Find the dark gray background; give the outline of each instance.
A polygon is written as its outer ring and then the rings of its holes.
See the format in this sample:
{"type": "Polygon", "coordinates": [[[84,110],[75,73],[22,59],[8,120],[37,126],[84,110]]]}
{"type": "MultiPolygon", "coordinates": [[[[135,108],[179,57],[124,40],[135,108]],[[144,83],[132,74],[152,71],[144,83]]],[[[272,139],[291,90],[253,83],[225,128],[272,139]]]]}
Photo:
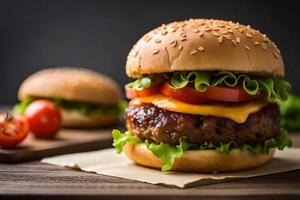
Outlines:
{"type": "Polygon", "coordinates": [[[123,0],[117,1],[113,0],[105,1],[61,0],[57,1],[9,0],[0,0],[0,104],[10,104],[15,103],[18,86],[28,75],[40,69],[55,66],[81,66],[90,68],[109,75],[114,78],[122,85],[129,80],[125,77],[124,66],[127,54],[131,47],[142,35],[158,25],[176,20],[192,18],[214,18],[237,21],[244,24],[249,24],[267,34],[279,47],[283,53],[286,69],[286,78],[293,83],[293,92],[300,94],[299,76],[300,72],[298,61],[300,44],[299,18],[300,6],[299,1],[286,1],[275,0],[271,1],[221,0],[202,0],[191,1],[185,0],[177,1],[173,0],[167,1],[137,1],[123,0]]]}

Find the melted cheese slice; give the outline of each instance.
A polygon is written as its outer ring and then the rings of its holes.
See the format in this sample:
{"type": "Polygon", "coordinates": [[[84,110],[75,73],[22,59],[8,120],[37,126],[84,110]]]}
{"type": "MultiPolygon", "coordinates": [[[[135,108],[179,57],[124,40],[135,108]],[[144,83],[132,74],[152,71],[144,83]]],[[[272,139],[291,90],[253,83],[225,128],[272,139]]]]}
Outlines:
{"type": "Polygon", "coordinates": [[[148,97],[137,98],[131,101],[131,104],[151,103],[160,108],[175,112],[200,115],[221,117],[230,119],[238,123],[244,123],[249,115],[249,114],[254,113],[258,111],[268,103],[260,101],[254,101],[245,103],[231,104],[217,103],[219,104],[206,104],[198,105],[190,104],[173,99],[163,95],[159,94],[160,95],[146,96],[148,97]]]}

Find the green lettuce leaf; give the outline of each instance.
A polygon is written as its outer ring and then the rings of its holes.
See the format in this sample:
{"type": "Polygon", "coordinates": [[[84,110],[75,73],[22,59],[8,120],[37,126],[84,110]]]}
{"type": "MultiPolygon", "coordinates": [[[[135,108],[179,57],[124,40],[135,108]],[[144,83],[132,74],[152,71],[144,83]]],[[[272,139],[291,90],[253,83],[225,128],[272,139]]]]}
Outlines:
{"type": "Polygon", "coordinates": [[[172,77],[171,79],[171,83],[174,88],[179,89],[184,87],[188,85],[189,82],[194,82],[194,86],[198,92],[205,92],[210,85],[210,74],[206,72],[174,72],[172,77]]]}
{"type": "Polygon", "coordinates": [[[25,98],[20,102],[15,105],[14,106],[12,109],[11,113],[13,114],[17,114],[21,115],[24,114],[25,111],[27,107],[31,102],[35,100],[36,99],[31,97],[27,97],[25,98]]]}
{"type": "MultiPolygon", "coordinates": [[[[49,100],[53,101],[57,107],[63,108],[69,110],[75,110],[87,116],[99,116],[107,114],[122,114],[127,106],[127,102],[122,100],[118,106],[103,106],[95,105],[87,103],[79,102],[68,101],[57,98],[47,98],[49,100]]],[[[13,107],[12,112],[14,114],[24,114],[25,111],[29,104],[38,99],[44,99],[46,98],[33,97],[27,97],[13,107]]]]}
{"type": "Polygon", "coordinates": [[[121,131],[114,129],[112,132],[113,141],[113,145],[117,151],[117,153],[121,153],[123,150],[124,145],[129,142],[140,143],[142,143],[142,140],[141,140],[137,137],[136,136],[129,133],[128,131],[124,133],[121,133],[121,131]]]}
{"type": "Polygon", "coordinates": [[[238,83],[238,79],[234,73],[227,71],[222,71],[214,75],[212,80],[211,85],[213,87],[218,85],[222,85],[223,84],[227,86],[232,87],[236,86],[238,83]]]}
{"type": "Polygon", "coordinates": [[[175,146],[173,146],[169,144],[163,143],[157,144],[153,143],[149,143],[148,140],[143,141],[136,136],[131,134],[127,131],[124,133],[118,130],[114,129],[112,132],[113,141],[113,145],[118,153],[122,153],[124,145],[129,142],[133,142],[139,144],[139,143],[143,143],[153,154],[161,160],[162,160],[164,164],[162,167],[162,171],[167,171],[171,169],[176,158],[178,158],[182,156],[185,150],[186,151],[190,146],[190,145],[186,140],[185,138],[180,138],[179,143],[179,145],[175,146]]]}
{"type": "MultiPolygon", "coordinates": [[[[192,71],[190,72],[175,72],[171,74],[165,74],[164,78],[171,81],[172,86],[176,89],[180,89],[189,85],[193,85],[196,90],[200,92],[204,92],[210,87],[214,87],[219,85],[223,86],[234,87],[238,86],[243,88],[248,94],[253,95],[258,95],[261,91],[265,93],[269,102],[279,101],[279,102],[287,100],[289,92],[291,88],[291,84],[285,80],[281,80],[275,79],[268,77],[251,77],[245,74],[237,74],[227,71],[221,71],[217,73],[207,72],[192,71]]],[[[155,76],[148,76],[137,79],[133,82],[127,84],[125,87],[134,89],[139,90],[150,87],[155,81],[155,76]]]]}
{"type": "Polygon", "coordinates": [[[119,104],[118,105],[118,110],[120,115],[124,115],[125,111],[125,110],[128,106],[128,102],[124,100],[121,100],[119,104]]]}
{"type": "Polygon", "coordinates": [[[263,145],[262,144],[252,145],[244,144],[240,146],[240,148],[242,151],[247,150],[256,153],[264,154],[268,154],[270,149],[275,148],[282,150],[286,147],[291,147],[292,145],[293,144],[291,139],[289,138],[286,130],[282,129],[280,132],[279,136],[276,138],[272,138],[265,141],[263,145]]]}
{"type": "Polygon", "coordinates": [[[255,95],[259,93],[260,89],[259,82],[258,80],[253,80],[252,78],[252,80],[247,76],[242,74],[242,76],[241,74],[238,78],[239,81],[241,79],[242,80],[242,84],[243,88],[246,92],[247,93],[251,95],[255,95]]]}
{"type": "Polygon", "coordinates": [[[152,83],[152,81],[150,77],[146,76],[147,77],[143,77],[136,80],[125,85],[125,88],[130,88],[136,90],[140,90],[150,87],[152,83]]]}
{"type": "Polygon", "coordinates": [[[279,80],[281,81],[277,81],[273,84],[275,84],[275,92],[278,96],[279,99],[287,100],[289,96],[290,93],[289,92],[291,89],[291,83],[288,83],[290,82],[283,80],[279,80]]]}
{"type": "Polygon", "coordinates": [[[173,146],[169,144],[165,143],[156,144],[154,143],[149,143],[147,139],[144,143],[149,150],[158,158],[163,161],[162,171],[166,171],[171,170],[171,169],[176,158],[177,158],[181,157],[186,150],[191,146],[186,140],[183,136],[179,141],[179,145],[173,146]]]}
{"type": "Polygon", "coordinates": [[[281,117],[281,127],[290,131],[296,131],[300,130],[300,97],[292,95],[289,95],[288,99],[280,105],[281,117]]]}
{"type": "Polygon", "coordinates": [[[223,153],[224,153],[228,154],[235,146],[234,142],[229,142],[229,143],[218,145],[220,146],[215,146],[215,148],[218,152],[223,153]]]}
{"type": "Polygon", "coordinates": [[[283,150],[286,147],[292,147],[293,143],[291,139],[288,137],[288,133],[285,129],[281,129],[280,135],[278,137],[276,141],[277,143],[277,147],[279,150],[283,150]]]}
{"type": "Polygon", "coordinates": [[[196,90],[200,92],[205,92],[208,87],[214,87],[219,85],[231,87],[241,86],[247,93],[251,95],[255,95],[262,91],[264,91],[267,95],[267,100],[271,102],[278,100],[280,101],[284,101],[287,99],[289,91],[291,88],[291,84],[284,80],[279,80],[268,77],[262,78],[254,78],[252,79],[248,76],[244,74],[235,74],[231,72],[227,71],[222,71],[217,73],[197,72],[174,72],[171,79],[171,83],[174,88],[178,89],[182,88],[186,86],[190,83],[193,83],[196,90]]]}
{"type": "Polygon", "coordinates": [[[79,102],[68,101],[57,98],[53,98],[55,99],[52,99],[56,106],[59,107],[69,110],[74,110],[78,111],[83,114],[87,116],[96,116],[110,114],[116,114],[120,113],[119,108],[120,107],[114,106],[104,106],[91,104],[87,103],[79,102]]]}
{"type": "Polygon", "coordinates": [[[180,138],[178,145],[174,146],[169,144],[163,143],[157,144],[151,143],[147,140],[143,141],[136,136],[128,132],[122,133],[118,130],[112,130],[113,141],[113,145],[116,149],[118,153],[122,153],[124,145],[128,142],[133,142],[139,144],[144,144],[158,159],[162,160],[163,164],[162,171],[166,171],[171,170],[175,159],[181,157],[185,151],[190,150],[215,150],[221,153],[225,153],[227,154],[235,148],[238,148],[242,151],[249,151],[255,153],[264,154],[268,154],[271,148],[277,148],[282,151],[285,147],[292,147],[292,141],[288,136],[286,131],[282,130],[277,138],[272,138],[264,142],[264,144],[259,144],[253,145],[245,144],[238,146],[233,142],[231,142],[217,146],[215,146],[211,143],[206,142],[200,145],[192,144],[187,141],[185,137],[180,138]]]}

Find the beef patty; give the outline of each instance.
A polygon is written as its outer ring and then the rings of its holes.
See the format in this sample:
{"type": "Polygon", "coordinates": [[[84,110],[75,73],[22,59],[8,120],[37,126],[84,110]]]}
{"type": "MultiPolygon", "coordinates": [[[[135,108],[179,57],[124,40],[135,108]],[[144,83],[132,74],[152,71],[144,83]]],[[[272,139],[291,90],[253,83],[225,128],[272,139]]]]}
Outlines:
{"type": "Polygon", "coordinates": [[[126,109],[125,116],[127,129],[133,134],[142,139],[147,139],[152,142],[157,143],[164,142],[162,143],[178,144],[180,137],[185,136],[190,143],[198,144],[202,144],[205,142],[210,142],[215,145],[224,144],[233,141],[238,145],[241,144],[251,144],[262,143],[266,140],[275,137],[279,134],[280,124],[280,116],[279,109],[277,104],[269,104],[257,112],[249,115],[245,123],[239,124],[234,121],[229,119],[211,116],[194,115],[174,112],[159,108],[151,104],[143,104],[139,105],[131,105],[126,109]]]}

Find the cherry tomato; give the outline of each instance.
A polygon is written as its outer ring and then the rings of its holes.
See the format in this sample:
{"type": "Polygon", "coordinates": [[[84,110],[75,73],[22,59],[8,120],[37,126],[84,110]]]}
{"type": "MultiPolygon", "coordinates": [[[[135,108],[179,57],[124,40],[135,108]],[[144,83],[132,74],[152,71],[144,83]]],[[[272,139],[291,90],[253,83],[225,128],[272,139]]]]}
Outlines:
{"type": "Polygon", "coordinates": [[[59,109],[55,107],[54,103],[48,100],[37,100],[33,102],[26,108],[24,115],[28,118],[30,129],[30,130],[36,137],[41,138],[50,138],[54,137],[60,128],[61,126],[61,115],[59,109]]]}
{"type": "Polygon", "coordinates": [[[27,136],[29,132],[29,125],[27,120],[26,117],[16,115],[11,117],[9,116],[0,115],[0,147],[3,148],[12,148],[16,146],[24,140],[27,136]]]}
{"type": "Polygon", "coordinates": [[[128,99],[132,99],[134,98],[148,96],[159,93],[160,91],[161,84],[157,84],[152,86],[151,87],[140,90],[130,89],[132,88],[126,88],[125,90],[126,96],[128,99]]]}
{"type": "Polygon", "coordinates": [[[245,92],[242,88],[238,87],[224,87],[218,86],[214,87],[210,87],[204,92],[199,92],[193,88],[189,87],[185,87],[180,89],[175,89],[169,84],[171,83],[165,83],[161,89],[161,93],[178,100],[194,104],[203,103],[211,101],[237,102],[243,102],[263,97],[260,95],[250,95],[245,92]]]}

